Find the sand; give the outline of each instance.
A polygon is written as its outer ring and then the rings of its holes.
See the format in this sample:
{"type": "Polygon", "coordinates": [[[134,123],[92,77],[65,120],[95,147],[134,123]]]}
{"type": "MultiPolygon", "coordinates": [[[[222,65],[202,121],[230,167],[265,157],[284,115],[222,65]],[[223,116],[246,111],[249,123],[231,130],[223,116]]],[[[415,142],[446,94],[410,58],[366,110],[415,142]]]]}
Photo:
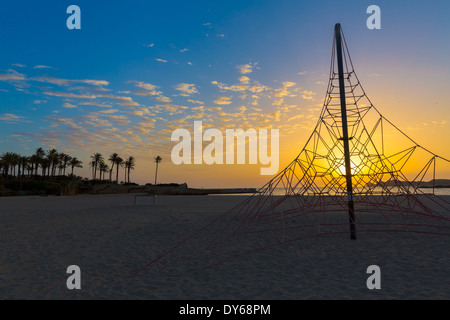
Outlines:
{"type": "Polygon", "coordinates": [[[85,195],[61,197],[45,197],[33,196],[0,198],[0,299],[9,299],[209,299],[257,299],[286,300],[309,299],[450,299],[450,236],[442,236],[407,233],[360,233],[357,241],[351,241],[347,235],[332,235],[292,242],[236,258],[207,269],[200,262],[202,258],[185,261],[179,258],[183,250],[203,245],[201,241],[191,241],[130,279],[131,274],[186,237],[243,200],[245,196],[159,196],[157,207],[153,206],[153,197],[139,197],[135,207],[133,194],[117,195],[85,195]],[[367,269],[371,264],[381,267],[381,290],[369,290],[366,285],[367,269]],[[66,286],[68,265],[78,265],[81,270],[81,290],[68,290],[66,286]]]}

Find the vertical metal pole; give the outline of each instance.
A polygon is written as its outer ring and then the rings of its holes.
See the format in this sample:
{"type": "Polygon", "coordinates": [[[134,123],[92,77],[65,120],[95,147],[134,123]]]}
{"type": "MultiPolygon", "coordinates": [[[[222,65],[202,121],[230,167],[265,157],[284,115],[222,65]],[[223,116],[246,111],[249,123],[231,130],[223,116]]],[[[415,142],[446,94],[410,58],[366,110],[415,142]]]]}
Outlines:
{"type": "Polygon", "coordinates": [[[339,23],[335,25],[335,31],[336,47],[338,67],[339,80],[340,98],[341,109],[342,127],[342,138],[344,146],[344,154],[346,174],[347,195],[348,199],[349,220],[350,226],[351,239],[356,239],[355,214],[353,196],[352,178],[350,157],[349,144],[348,130],[347,123],[346,100],[345,92],[344,73],[342,54],[342,50],[341,27],[339,23]]]}

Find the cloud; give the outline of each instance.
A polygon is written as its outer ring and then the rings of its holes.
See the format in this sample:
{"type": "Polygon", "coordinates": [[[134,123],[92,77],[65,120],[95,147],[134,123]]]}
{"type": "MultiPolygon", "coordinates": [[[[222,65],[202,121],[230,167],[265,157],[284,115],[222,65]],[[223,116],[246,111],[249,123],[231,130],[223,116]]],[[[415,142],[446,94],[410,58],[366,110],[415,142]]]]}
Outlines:
{"type": "Polygon", "coordinates": [[[245,91],[249,89],[249,86],[241,84],[237,85],[227,85],[216,81],[212,81],[211,83],[218,86],[221,90],[225,90],[229,91],[240,92],[245,91]]]}
{"type": "Polygon", "coordinates": [[[109,115],[108,118],[109,119],[113,122],[120,126],[127,126],[130,122],[126,116],[124,115],[109,115]]]}
{"type": "Polygon", "coordinates": [[[110,105],[98,102],[92,101],[87,101],[85,102],[81,102],[80,105],[89,105],[101,107],[108,108],[113,107],[110,105]]]}
{"type": "Polygon", "coordinates": [[[314,100],[314,97],[313,96],[317,94],[313,92],[308,90],[304,90],[302,96],[303,99],[308,100],[314,100]]]}
{"type": "Polygon", "coordinates": [[[270,87],[264,85],[256,84],[257,85],[253,85],[249,87],[249,91],[253,93],[258,93],[268,90],[270,90],[270,87]]]}
{"type": "Polygon", "coordinates": [[[236,67],[239,69],[239,70],[241,74],[248,74],[252,72],[252,68],[253,68],[251,64],[246,64],[244,65],[240,65],[236,67]]]}
{"type": "Polygon", "coordinates": [[[148,47],[154,47],[154,43],[149,43],[151,44],[143,44],[143,46],[148,47]]]}
{"type": "Polygon", "coordinates": [[[198,93],[198,90],[196,89],[194,84],[183,83],[176,85],[175,89],[182,92],[187,95],[189,95],[193,94],[198,93]]]}
{"type": "Polygon", "coordinates": [[[63,86],[67,86],[72,84],[79,83],[87,84],[97,86],[105,86],[109,85],[109,82],[104,80],[92,80],[88,79],[82,80],[77,80],[65,79],[48,76],[39,76],[31,79],[31,80],[41,82],[49,83],[58,85],[63,86]]]}
{"type": "Polygon", "coordinates": [[[156,58],[155,60],[159,62],[162,62],[166,63],[169,61],[162,59],[156,58]]]}
{"type": "Polygon", "coordinates": [[[161,94],[163,92],[157,91],[153,91],[141,90],[137,90],[133,93],[140,96],[157,96],[161,94]]]}
{"type": "Polygon", "coordinates": [[[104,98],[108,98],[117,100],[127,102],[132,102],[132,98],[127,96],[122,96],[111,94],[98,94],[97,97],[104,98]]]}
{"type": "Polygon", "coordinates": [[[298,119],[302,118],[305,116],[302,114],[298,114],[300,115],[296,115],[291,117],[287,120],[288,122],[298,119]]]}
{"type": "Polygon", "coordinates": [[[171,99],[167,97],[163,96],[158,96],[154,99],[160,102],[167,103],[171,102],[171,99]]]}
{"type": "Polygon", "coordinates": [[[73,119],[67,118],[65,117],[49,116],[48,119],[52,124],[56,124],[54,126],[62,125],[66,125],[71,127],[73,128],[80,129],[81,127],[81,126],[74,122],[73,119]]]}
{"type": "Polygon", "coordinates": [[[192,100],[190,99],[187,101],[195,104],[204,104],[204,102],[196,100],[192,100]]]}
{"type": "Polygon", "coordinates": [[[62,97],[67,98],[71,98],[90,99],[94,99],[97,97],[94,95],[82,94],[78,94],[63,92],[59,92],[45,91],[47,92],[43,92],[43,94],[51,96],[62,97]]]}
{"type": "Polygon", "coordinates": [[[249,91],[253,93],[259,93],[270,89],[269,87],[259,84],[258,82],[254,81],[252,85],[250,85],[243,82],[245,82],[250,80],[248,77],[244,76],[240,78],[241,83],[234,85],[228,85],[216,81],[212,81],[211,83],[218,86],[220,89],[225,91],[242,92],[249,91]]]}
{"type": "Polygon", "coordinates": [[[139,81],[129,81],[133,83],[134,83],[136,87],[143,89],[144,90],[136,90],[135,94],[141,96],[158,96],[162,95],[162,92],[155,89],[160,88],[152,84],[139,81]]]}
{"type": "Polygon", "coordinates": [[[155,96],[155,100],[162,102],[167,103],[171,102],[171,99],[167,97],[163,96],[161,91],[156,91],[157,87],[158,89],[159,87],[152,84],[139,81],[133,81],[129,81],[135,84],[135,86],[143,89],[145,90],[138,90],[134,93],[137,95],[144,96],[155,96]]]}
{"type": "Polygon", "coordinates": [[[139,81],[129,81],[133,83],[138,87],[146,90],[153,91],[158,87],[152,84],[139,81]]]}
{"type": "Polygon", "coordinates": [[[78,107],[74,105],[69,103],[64,103],[63,106],[65,108],[76,108],[78,107]]]}
{"type": "Polygon", "coordinates": [[[203,112],[205,107],[202,105],[201,106],[193,107],[190,109],[193,111],[201,111],[203,112]]]}
{"type": "Polygon", "coordinates": [[[276,121],[279,121],[280,117],[280,110],[278,110],[272,113],[267,115],[268,118],[272,118],[276,121]]]}
{"type": "Polygon", "coordinates": [[[10,69],[9,71],[8,69],[8,73],[4,73],[0,74],[0,81],[19,81],[26,80],[26,78],[24,74],[19,73],[14,70],[10,69]]]}
{"type": "Polygon", "coordinates": [[[282,82],[283,86],[286,87],[291,87],[296,85],[296,83],[294,82],[285,81],[287,82],[282,82]]]}
{"type": "Polygon", "coordinates": [[[105,114],[109,114],[116,113],[120,110],[116,109],[108,109],[104,110],[96,111],[96,113],[105,114]]]}
{"type": "Polygon", "coordinates": [[[54,69],[53,67],[44,65],[37,65],[32,68],[36,69],[54,69]]]}
{"type": "Polygon", "coordinates": [[[188,107],[171,104],[165,104],[163,105],[157,105],[156,108],[161,109],[162,109],[168,112],[172,115],[176,113],[181,113],[186,109],[188,109],[188,107]]]}
{"type": "Polygon", "coordinates": [[[133,108],[135,109],[131,112],[129,113],[138,116],[142,116],[147,115],[152,116],[156,115],[152,113],[150,109],[151,108],[142,107],[138,107],[140,108],[133,108]]]}
{"type": "Polygon", "coordinates": [[[229,97],[222,96],[217,99],[215,100],[214,101],[215,104],[223,105],[227,105],[232,103],[231,98],[229,97]]]}
{"type": "Polygon", "coordinates": [[[131,107],[136,106],[140,106],[140,104],[134,101],[130,100],[127,100],[123,101],[119,101],[118,104],[122,106],[131,107]]]}
{"type": "Polygon", "coordinates": [[[14,66],[22,68],[23,68],[27,66],[19,63],[16,63],[11,65],[14,66]]]}
{"type": "Polygon", "coordinates": [[[30,122],[32,121],[25,120],[25,117],[13,114],[7,113],[6,113],[2,115],[1,114],[0,119],[1,121],[12,122],[30,122]]]}
{"type": "Polygon", "coordinates": [[[250,78],[246,76],[243,76],[239,78],[239,81],[244,84],[249,84],[250,78]]]}
{"type": "Polygon", "coordinates": [[[74,81],[80,82],[97,86],[105,86],[109,85],[109,82],[104,80],[76,80],[74,81]]]}
{"type": "Polygon", "coordinates": [[[179,51],[182,52],[186,52],[190,50],[186,48],[185,48],[179,51]]]}
{"type": "Polygon", "coordinates": [[[277,99],[279,100],[274,100],[274,103],[273,101],[272,105],[279,106],[284,102],[284,99],[277,99]]]}

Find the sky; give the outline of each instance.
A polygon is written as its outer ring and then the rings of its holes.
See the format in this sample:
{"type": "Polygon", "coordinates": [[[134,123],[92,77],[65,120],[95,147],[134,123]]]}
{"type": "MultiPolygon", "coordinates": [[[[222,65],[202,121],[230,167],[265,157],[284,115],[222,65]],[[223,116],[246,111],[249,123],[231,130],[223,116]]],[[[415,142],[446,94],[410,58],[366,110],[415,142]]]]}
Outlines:
{"type": "Polygon", "coordinates": [[[163,159],[159,166],[158,181],[184,183],[194,187],[260,187],[273,176],[260,174],[261,164],[173,164],[170,152],[176,143],[170,140],[174,129],[186,129],[193,132],[194,121],[202,121],[204,128],[215,128],[225,133],[226,129],[278,129],[280,137],[279,170],[296,157],[310,135],[319,116],[326,91],[335,23],[341,23],[358,77],[372,102],[387,118],[424,146],[443,157],[450,158],[450,104],[448,100],[450,61],[450,3],[446,1],[282,1],[257,0],[197,1],[41,1],[1,0],[0,5],[0,154],[9,151],[31,156],[38,147],[65,152],[82,160],[85,168],[76,170],[77,175],[90,177],[89,156],[100,151],[107,159],[114,151],[124,158],[131,156],[137,159],[131,180],[138,183],[153,182],[155,171],[154,157],[159,156],[163,159]],[[381,8],[381,30],[367,29],[367,7],[374,4],[381,8]],[[66,11],[71,4],[81,8],[81,29],[69,30],[65,24],[70,15],[66,11]]]}

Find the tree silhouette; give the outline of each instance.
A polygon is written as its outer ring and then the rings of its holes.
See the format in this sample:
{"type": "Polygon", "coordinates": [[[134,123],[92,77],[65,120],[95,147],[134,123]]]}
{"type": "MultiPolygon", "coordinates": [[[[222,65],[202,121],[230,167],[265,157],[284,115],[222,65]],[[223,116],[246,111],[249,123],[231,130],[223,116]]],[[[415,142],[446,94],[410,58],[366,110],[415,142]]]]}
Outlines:
{"type": "Polygon", "coordinates": [[[120,166],[123,166],[123,160],[122,158],[118,156],[115,161],[116,169],[116,183],[118,183],[119,171],[120,166]]]}
{"type": "Polygon", "coordinates": [[[100,153],[96,152],[98,153],[94,153],[93,157],[92,155],[91,158],[93,163],[94,175],[93,179],[95,180],[96,178],[97,170],[100,163],[104,160],[103,156],[100,153]]]}
{"type": "Polygon", "coordinates": [[[157,183],[157,179],[158,167],[159,163],[163,160],[162,159],[160,156],[156,156],[154,160],[156,164],[155,179],[155,186],[157,183]]]}
{"type": "Polygon", "coordinates": [[[112,153],[114,154],[111,154],[108,160],[111,162],[111,167],[109,171],[109,180],[112,181],[112,172],[114,168],[114,166],[116,163],[116,159],[119,157],[117,153],[112,153]]]}
{"type": "Polygon", "coordinates": [[[73,172],[75,167],[80,168],[82,168],[82,161],[81,161],[76,157],[72,157],[69,163],[69,164],[71,167],[71,173],[73,176],[73,172]]]}
{"type": "Polygon", "coordinates": [[[130,170],[133,170],[135,167],[135,159],[133,156],[129,156],[124,163],[125,173],[125,181],[123,182],[127,182],[130,183],[130,170]],[[128,176],[128,182],[127,179],[127,174],[128,176]]]}

